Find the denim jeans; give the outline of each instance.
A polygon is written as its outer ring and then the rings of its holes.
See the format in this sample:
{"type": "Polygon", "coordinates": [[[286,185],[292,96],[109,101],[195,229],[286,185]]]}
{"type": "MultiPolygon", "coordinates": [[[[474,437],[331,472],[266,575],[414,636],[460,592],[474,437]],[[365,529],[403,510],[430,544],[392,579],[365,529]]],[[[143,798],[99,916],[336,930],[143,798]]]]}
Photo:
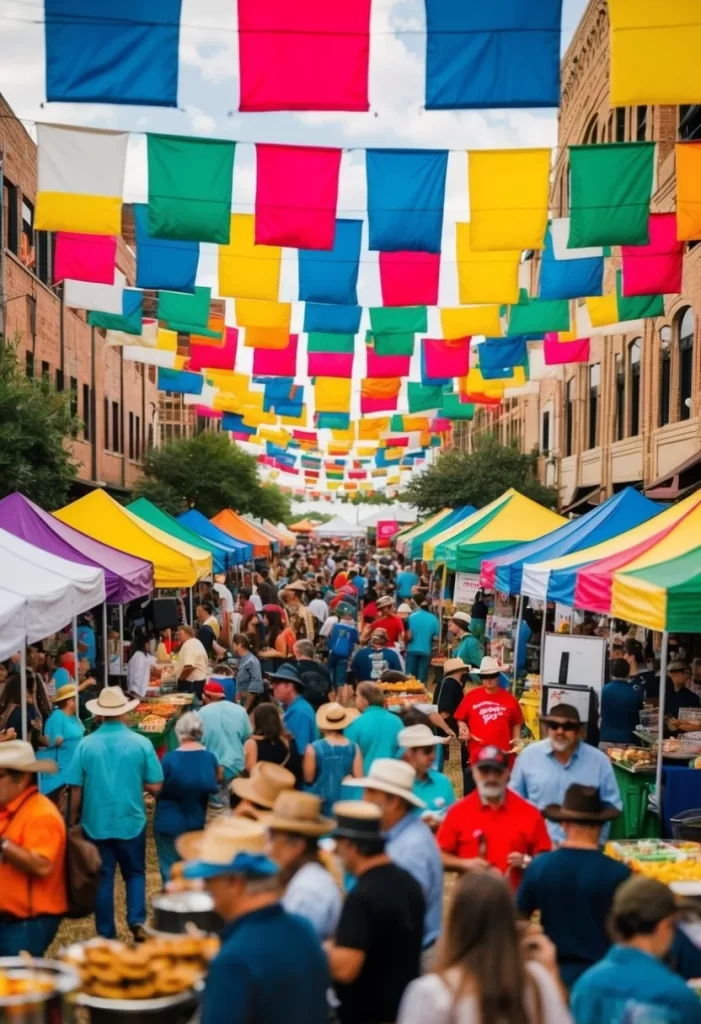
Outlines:
{"type": "Polygon", "coordinates": [[[176,837],[159,832],[154,829],[154,837],[162,880],[164,885],[169,881],[172,867],[175,863],[181,859],[177,852],[175,847],[176,837]]]}
{"type": "Polygon", "coordinates": [[[130,928],[144,924],[146,920],[146,828],[140,834],[129,840],[116,839],[94,840],[99,850],[102,862],[95,912],[96,931],[102,938],[116,938],[114,914],[114,889],[116,869],[118,865],[126,886],[127,923],[130,928]]]}
{"type": "Polygon", "coordinates": [[[343,686],[346,682],[348,659],[340,657],[330,652],[328,662],[328,668],[333,688],[338,689],[343,686]]]}
{"type": "Polygon", "coordinates": [[[42,957],[48,947],[53,941],[61,921],[61,915],[39,915],[26,919],[6,919],[0,918],[0,957],[17,956],[22,951],[26,951],[34,957],[42,957]]]}
{"type": "Polygon", "coordinates": [[[408,675],[413,676],[424,684],[428,682],[428,678],[430,663],[430,654],[425,654],[418,652],[414,652],[406,651],[406,671],[408,675]]]}

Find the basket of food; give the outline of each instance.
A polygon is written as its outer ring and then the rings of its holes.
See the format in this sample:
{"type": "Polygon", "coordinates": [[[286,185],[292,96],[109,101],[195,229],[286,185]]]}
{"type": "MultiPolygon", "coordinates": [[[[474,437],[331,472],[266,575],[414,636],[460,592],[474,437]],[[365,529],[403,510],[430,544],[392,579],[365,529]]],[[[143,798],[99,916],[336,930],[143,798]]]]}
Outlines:
{"type": "Polygon", "coordinates": [[[57,1021],[69,1022],[73,1020],[73,1010],[69,995],[78,989],[80,982],[79,975],[71,966],[55,961],[26,957],[0,957],[0,1022],[11,1022],[15,1024],[52,1024],[57,1021]]]}
{"type": "Polygon", "coordinates": [[[656,756],[654,751],[648,748],[634,747],[611,747],[606,751],[611,760],[620,767],[632,772],[649,772],[655,769],[656,761],[656,756]]]}

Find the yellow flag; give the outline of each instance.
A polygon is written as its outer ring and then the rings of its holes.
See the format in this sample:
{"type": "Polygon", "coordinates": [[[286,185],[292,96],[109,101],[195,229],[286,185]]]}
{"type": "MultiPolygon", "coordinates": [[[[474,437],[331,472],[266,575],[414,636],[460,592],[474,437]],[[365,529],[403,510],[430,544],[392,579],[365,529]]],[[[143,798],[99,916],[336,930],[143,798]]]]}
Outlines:
{"type": "Polygon", "coordinates": [[[471,247],[474,252],[486,252],[543,249],[548,216],[549,188],[551,157],[551,149],[471,150],[468,155],[471,234],[471,247]]]}
{"type": "Polygon", "coordinates": [[[519,282],[518,277],[521,254],[520,250],[505,252],[473,252],[470,241],[471,227],[470,223],[457,223],[456,228],[456,238],[459,296],[459,301],[464,304],[514,304],[518,302],[519,294],[519,282]]]}
{"type": "Polygon", "coordinates": [[[230,244],[219,246],[218,253],[219,295],[231,297],[258,300],[277,300],[279,293],[281,258],[281,247],[255,244],[255,216],[247,214],[231,214],[230,244]]]}

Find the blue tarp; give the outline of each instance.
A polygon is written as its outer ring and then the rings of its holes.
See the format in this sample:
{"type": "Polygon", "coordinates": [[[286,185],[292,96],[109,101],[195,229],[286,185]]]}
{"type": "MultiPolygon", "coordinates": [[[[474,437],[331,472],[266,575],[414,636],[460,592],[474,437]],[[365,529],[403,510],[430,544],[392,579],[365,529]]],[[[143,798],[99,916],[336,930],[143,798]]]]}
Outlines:
{"type": "MultiPolygon", "coordinates": [[[[526,562],[533,563],[551,560],[589,547],[612,538],[650,519],[661,511],[662,506],[647,498],[633,488],[626,488],[586,514],[535,540],[510,549],[507,553],[488,560],[496,564],[494,588],[503,593],[520,594],[523,566],[526,562]]],[[[550,592],[556,576],[571,576],[571,588],[573,593],[578,565],[573,571],[550,573],[549,599],[555,599],[550,592]]],[[[566,586],[562,593],[570,593],[566,586]]]]}
{"type": "Polygon", "coordinates": [[[545,238],[545,248],[542,255],[540,275],[539,298],[545,300],[573,299],[590,296],[601,296],[603,292],[603,282],[604,260],[603,256],[578,259],[555,260],[551,230],[549,226],[545,238]]]}
{"type": "Polygon", "coordinates": [[[387,252],[412,251],[440,253],[442,234],[448,151],[369,149],[366,153],[367,199],[369,234],[369,249],[387,252]]]}
{"type": "Polygon", "coordinates": [[[426,109],[460,109],[558,107],[560,99],[560,51],[562,0],[492,0],[482,3],[459,0],[425,0],[427,25],[426,76],[426,109]]]}
{"type": "Polygon", "coordinates": [[[299,300],[308,302],[357,306],[357,286],[363,221],[340,219],[336,221],[334,245],[330,251],[298,249],[299,271],[299,300]]]}
{"type": "Polygon", "coordinates": [[[231,564],[242,564],[253,559],[253,545],[235,539],[215,526],[201,513],[194,509],[190,509],[186,512],[180,514],[176,517],[178,522],[203,538],[224,548],[228,551],[231,564]]]}
{"type": "Polygon", "coordinates": [[[158,368],[157,386],[158,390],[182,394],[201,395],[203,390],[204,378],[201,374],[192,372],[167,368],[158,368]]]}
{"type": "Polygon", "coordinates": [[[199,242],[152,238],[148,232],[148,204],[133,204],[136,245],[136,284],[138,288],[194,293],[200,250],[199,242]]]}
{"type": "Polygon", "coordinates": [[[326,333],[355,335],[359,331],[362,313],[362,306],[335,305],[309,302],[305,304],[304,323],[303,327],[305,333],[326,333]]]}

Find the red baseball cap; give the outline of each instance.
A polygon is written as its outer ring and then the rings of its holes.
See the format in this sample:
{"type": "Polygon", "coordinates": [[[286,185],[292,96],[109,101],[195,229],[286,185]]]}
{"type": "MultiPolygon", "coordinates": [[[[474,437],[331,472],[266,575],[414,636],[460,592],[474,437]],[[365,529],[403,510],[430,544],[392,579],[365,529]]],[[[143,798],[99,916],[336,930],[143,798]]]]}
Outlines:
{"type": "Polygon", "coordinates": [[[211,696],[225,696],[225,691],[222,684],[213,680],[209,680],[206,684],[203,692],[211,696]]]}
{"type": "Polygon", "coordinates": [[[507,754],[494,745],[488,745],[481,748],[472,764],[473,767],[494,767],[503,770],[508,770],[509,766],[509,758],[507,754]]]}

